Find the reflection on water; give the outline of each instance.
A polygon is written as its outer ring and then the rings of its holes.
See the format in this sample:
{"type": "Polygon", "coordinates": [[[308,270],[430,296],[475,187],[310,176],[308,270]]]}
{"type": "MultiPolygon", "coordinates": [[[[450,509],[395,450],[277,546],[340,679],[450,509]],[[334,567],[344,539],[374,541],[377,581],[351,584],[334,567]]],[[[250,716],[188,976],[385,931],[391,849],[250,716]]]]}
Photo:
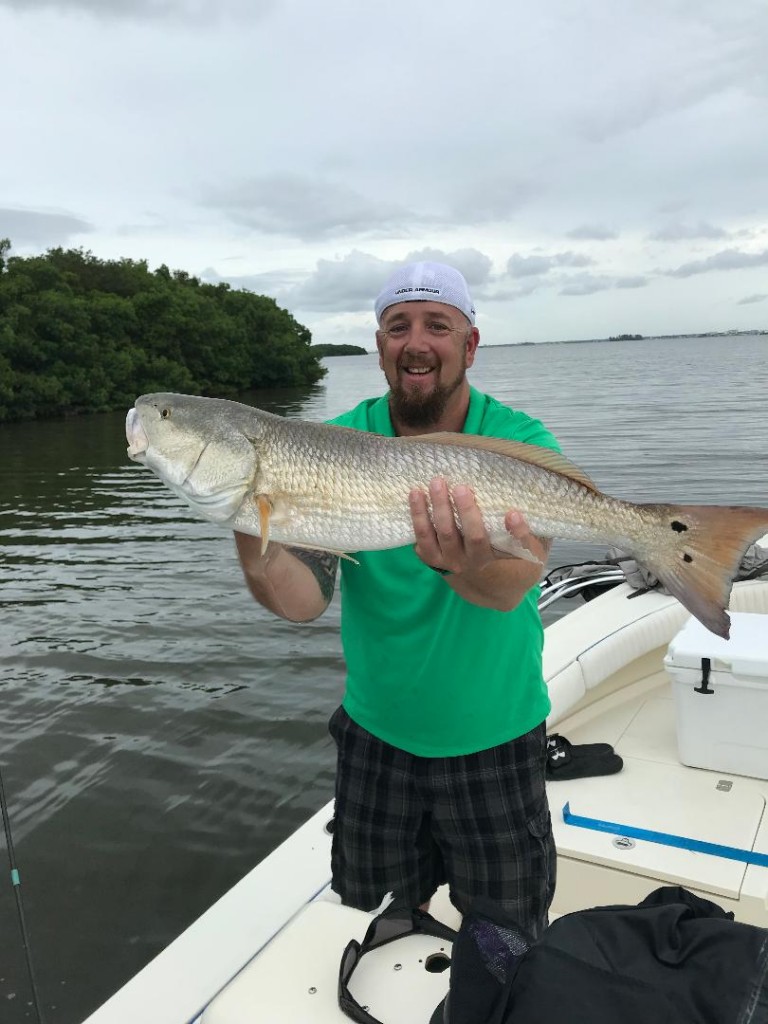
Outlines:
{"type": "MultiPolygon", "coordinates": [[[[126,460],[123,413],[0,427],[3,457],[0,467],[0,754],[41,989],[49,1021],[75,1024],[331,795],[334,764],[325,722],[343,691],[337,601],[319,621],[297,627],[277,620],[253,604],[242,582],[230,536],[199,520],[144,469],[126,460]]],[[[565,451],[606,490],[637,500],[768,503],[762,464],[768,441],[764,396],[768,338],[736,338],[724,349],[722,339],[481,349],[471,377],[476,386],[543,419],[561,439],[565,451]]],[[[323,420],[382,390],[377,358],[372,356],[330,359],[327,380],[309,389],[249,394],[242,399],[279,414],[323,420]]],[[[11,1024],[31,1019],[11,887],[0,885],[0,1022],[11,1024]]],[[[552,561],[581,561],[593,549],[558,544],[552,561]]]]}

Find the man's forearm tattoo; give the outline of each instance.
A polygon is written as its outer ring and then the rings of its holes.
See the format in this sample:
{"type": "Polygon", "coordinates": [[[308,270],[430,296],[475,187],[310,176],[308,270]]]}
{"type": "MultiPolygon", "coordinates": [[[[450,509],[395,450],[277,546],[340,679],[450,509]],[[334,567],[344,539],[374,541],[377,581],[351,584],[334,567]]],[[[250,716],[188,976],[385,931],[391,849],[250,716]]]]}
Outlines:
{"type": "Polygon", "coordinates": [[[286,546],[288,551],[306,565],[311,570],[319,585],[322,595],[327,601],[331,600],[334,592],[339,556],[324,551],[286,546]]]}

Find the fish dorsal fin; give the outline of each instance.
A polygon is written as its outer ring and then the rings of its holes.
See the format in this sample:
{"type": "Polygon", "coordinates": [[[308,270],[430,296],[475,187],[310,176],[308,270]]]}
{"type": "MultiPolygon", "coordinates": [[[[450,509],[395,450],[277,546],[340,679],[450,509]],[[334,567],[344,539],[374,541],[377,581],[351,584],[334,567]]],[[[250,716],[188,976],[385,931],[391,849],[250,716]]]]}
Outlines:
{"type": "Polygon", "coordinates": [[[599,493],[595,484],[583,471],[558,452],[552,449],[516,441],[491,437],[448,432],[437,432],[429,434],[401,436],[398,440],[409,443],[431,443],[448,446],[469,448],[489,452],[523,461],[568,478],[591,490],[599,493]]]}

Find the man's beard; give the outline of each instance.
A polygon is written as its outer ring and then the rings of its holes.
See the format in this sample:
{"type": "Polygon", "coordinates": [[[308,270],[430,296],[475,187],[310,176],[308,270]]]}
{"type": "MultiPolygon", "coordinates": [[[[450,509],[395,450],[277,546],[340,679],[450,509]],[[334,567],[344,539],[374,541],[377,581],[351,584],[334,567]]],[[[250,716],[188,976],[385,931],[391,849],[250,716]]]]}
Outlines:
{"type": "Polygon", "coordinates": [[[461,384],[464,379],[466,368],[466,361],[454,380],[447,384],[437,386],[430,392],[425,394],[418,388],[408,388],[401,384],[399,375],[390,387],[390,405],[392,418],[405,426],[419,429],[428,428],[438,423],[446,409],[449,399],[461,384]]]}

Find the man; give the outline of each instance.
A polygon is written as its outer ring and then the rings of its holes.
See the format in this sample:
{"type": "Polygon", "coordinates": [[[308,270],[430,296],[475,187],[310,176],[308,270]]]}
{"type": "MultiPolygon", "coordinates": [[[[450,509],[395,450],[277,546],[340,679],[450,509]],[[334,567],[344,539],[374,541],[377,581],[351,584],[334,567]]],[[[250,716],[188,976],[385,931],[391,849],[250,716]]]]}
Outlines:
{"type": "MultiPolygon", "coordinates": [[[[390,892],[411,906],[426,906],[438,885],[448,881],[452,902],[463,912],[479,896],[491,898],[535,936],[544,928],[554,888],[555,854],[545,788],[545,718],[550,708],[541,670],[542,628],[536,602],[538,583],[549,543],[533,536],[520,513],[510,509],[504,522],[512,538],[541,561],[505,557],[493,549],[471,489],[434,479],[427,494],[415,489],[409,496],[416,546],[387,551],[354,553],[357,563],[342,561],[342,640],[348,672],[343,704],[333,715],[329,727],[339,749],[332,861],[333,885],[344,903],[370,911],[390,892]]],[[[494,436],[557,448],[557,442],[540,423],[472,389],[466,377],[480,343],[474,309],[465,280],[457,270],[439,263],[414,263],[399,269],[385,285],[375,303],[379,360],[390,389],[385,396],[365,401],[333,423],[392,436],[448,431],[494,436]]],[[[259,602],[288,620],[305,621],[320,615],[332,599],[338,560],[334,555],[270,545],[262,559],[258,538],[236,534],[237,548],[248,587],[259,602]]]]}

